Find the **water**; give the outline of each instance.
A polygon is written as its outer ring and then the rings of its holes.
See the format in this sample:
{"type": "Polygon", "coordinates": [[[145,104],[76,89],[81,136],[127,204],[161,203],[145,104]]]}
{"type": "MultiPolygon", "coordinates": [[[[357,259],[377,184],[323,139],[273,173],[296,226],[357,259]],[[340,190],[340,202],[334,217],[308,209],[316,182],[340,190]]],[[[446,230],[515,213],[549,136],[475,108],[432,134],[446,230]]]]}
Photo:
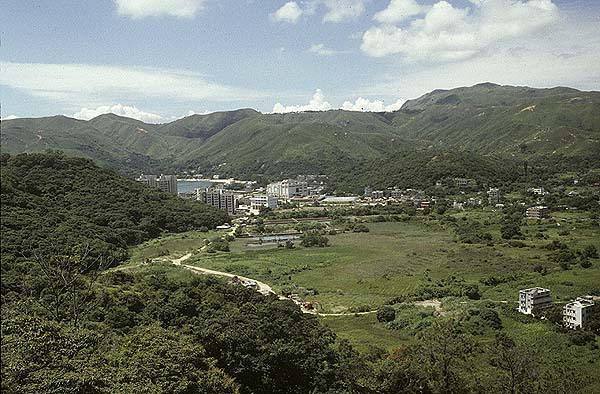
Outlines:
{"type": "Polygon", "coordinates": [[[301,234],[285,234],[281,235],[276,235],[270,236],[256,237],[250,238],[251,240],[256,241],[260,241],[261,239],[264,241],[284,241],[297,239],[301,238],[301,234]]]}
{"type": "Polygon", "coordinates": [[[204,189],[212,186],[212,182],[202,181],[194,181],[178,180],[177,183],[178,193],[185,192],[191,192],[198,188],[204,189]]]}
{"type": "Polygon", "coordinates": [[[280,235],[276,235],[250,238],[250,239],[256,242],[246,244],[247,247],[256,247],[271,246],[276,245],[280,242],[289,240],[293,240],[301,238],[301,234],[284,234],[280,235]],[[263,242],[259,243],[262,239],[263,242]]]}
{"type": "Polygon", "coordinates": [[[247,243],[246,246],[249,247],[260,247],[277,245],[277,242],[264,242],[262,243],[247,243]]]}

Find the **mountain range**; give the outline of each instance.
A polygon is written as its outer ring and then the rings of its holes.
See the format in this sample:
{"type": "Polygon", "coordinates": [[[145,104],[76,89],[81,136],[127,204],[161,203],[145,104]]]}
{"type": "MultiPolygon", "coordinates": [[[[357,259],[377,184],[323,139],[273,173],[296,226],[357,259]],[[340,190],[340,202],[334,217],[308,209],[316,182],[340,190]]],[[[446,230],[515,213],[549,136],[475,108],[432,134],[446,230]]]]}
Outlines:
{"type": "Polygon", "coordinates": [[[88,121],[61,116],[38,118],[24,118],[2,121],[1,148],[4,153],[38,152],[50,149],[64,151],[70,155],[86,157],[130,175],[142,172],[167,172],[193,169],[205,174],[219,174],[223,176],[273,177],[312,173],[330,174],[358,171],[357,175],[363,175],[360,170],[399,157],[427,158],[419,164],[428,166],[430,159],[455,161],[461,156],[495,167],[499,158],[509,162],[545,160],[552,157],[570,160],[599,155],[600,149],[600,92],[586,92],[564,87],[540,89],[482,83],[475,86],[433,91],[406,103],[398,111],[383,113],[338,111],[266,114],[249,109],[194,115],[164,124],[150,124],[112,114],[101,115],[88,121]]]}

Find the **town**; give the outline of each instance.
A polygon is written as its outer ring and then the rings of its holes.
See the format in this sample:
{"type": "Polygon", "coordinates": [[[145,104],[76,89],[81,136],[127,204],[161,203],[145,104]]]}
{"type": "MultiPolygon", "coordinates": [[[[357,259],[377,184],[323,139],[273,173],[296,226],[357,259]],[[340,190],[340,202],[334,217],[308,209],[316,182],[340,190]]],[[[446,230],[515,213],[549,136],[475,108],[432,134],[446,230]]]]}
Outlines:
{"type": "MultiPolygon", "coordinates": [[[[426,215],[433,210],[441,214],[448,209],[457,211],[478,210],[501,211],[509,205],[524,207],[523,216],[526,220],[543,220],[552,218],[550,206],[545,205],[545,198],[551,193],[540,186],[526,188],[521,195],[522,199],[515,198],[514,189],[511,196],[504,196],[499,187],[488,187],[482,190],[474,179],[458,178],[440,180],[429,188],[433,193],[411,188],[390,188],[376,190],[366,185],[363,195],[329,195],[325,194],[327,177],[323,175],[305,175],[292,179],[286,179],[260,186],[254,181],[244,181],[233,179],[221,179],[217,176],[206,179],[179,179],[176,175],[142,175],[136,180],[148,186],[177,195],[183,199],[199,201],[225,211],[232,217],[232,222],[216,227],[238,237],[246,237],[251,241],[248,246],[260,247],[274,245],[291,247],[293,240],[302,238],[303,234],[296,231],[274,234],[276,227],[263,227],[256,233],[246,227],[260,223],[280,224],[304,222],[320,222],[330,227],[331,221],[326,218],[328,209],[359,207],[384,207],[389,210],[395,206],[426,215]],[[212,185],[208,187],[189,188],[199,182],[212,185]],[[180,183],[186,184],[186,191],[177,191],[180,183]]],[[[553,305],[550,289],[537,287],[517,290],[518,298],[517,312],[546,319],[542,312],[553,305]]],[[[589,312],[600,296],[583,295],[564,303],[562,310],[562,323],[567,328],[576,330],[586,327],[589,312]]],[[[286,291],[283,296],[297,304],[307,313],[318,313],[318,303],[304,300],[297,292],[286,291]]],[[[562,186],[558,188],[567,200],[579,197],[579,179],[572,179],[569,187],[562,186]]],[[[256,281],[247,278],[242,280],[235,276],[230,282],[258,290],[256,281]]],[[[557,204],[551,208],[556,210],[577,210],[576,206],[557,204]]],[[[585,194],[585,189],[581,189],[581,193],[585,194]]]]}

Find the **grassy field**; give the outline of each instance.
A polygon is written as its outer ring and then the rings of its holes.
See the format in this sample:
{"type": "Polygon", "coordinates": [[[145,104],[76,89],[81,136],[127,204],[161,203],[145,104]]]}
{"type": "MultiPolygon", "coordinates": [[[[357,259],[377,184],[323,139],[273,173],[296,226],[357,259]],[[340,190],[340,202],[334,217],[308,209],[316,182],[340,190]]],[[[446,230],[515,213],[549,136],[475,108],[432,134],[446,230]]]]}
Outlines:
{"type": "MultiPolygon", "coordinates": [[[[521,227],[525,237],[522,247],[514,247],[501,240],[498,222],[499,212],[474,211],[453,214],[457,219],[481,222],[494,238],[493,244],[461,244],[452,230],[435,219],[422,217],[404,222],[367,223],[369,233],[345,233],[329,236],[331,246],[324,248],[303,248],[297,241],[294,249],[271,246],[252,248],[247,246],[248,239],[240,238],[230,243],[231,252],[195,253],[186,264],[229,272],[258,279],[272,285],[276,291],[289,290],[296,292],[304,299],[317,302],[320,312],[335,313],[377,309],[394,297],[410,294],[422,286],[430,286],[454,276],[479,287],[482,300],[470,300],[465,297],[449,297],[441,300],[443,314],[466,314],[470,309],[487,307],[497,310],[506,332],[535,346],[547,343],[543,351],[550,355],[555,347],[563,349],[562,354],[579,351],[588,363],[598,353],[585,348],[569,348],[566,335],[555,332],[549,323],[515,314],[518,289],[540,285],[550,288],[556,303],[563,303],[574,297],[600,291],[600,260],[595,259],[591,268],[585,269],[574,263],[569,270],[563,270],[550,259],[551,252],[543,247],[553,240],[565,242],[574,251],[594,243],[600,250],[600,229],[583,213],[563,213],[555,215],[555,220],[531,221],[521,227]],[[509,279],[494,286],[484,285],[481,280],[492,276],[509,279]],[[541,274],[532,270],[537,264],[546,267],[547,273],[541,274]]],[[[375,314],[320,317],[324,324],[362,351],[375,346],[389,349],[414,340],[414,334],[435,319],[434,309],[397,304],[397,320],[391,325],[378,322],[375,314]]],[[[167,236],[131,249],[132,263],[163,255],[177,257],[200,247],[202,239],[216,237],[218,233],[189,232],[184,234],[167,236]]],[[[490,341],[496,333],[485,328],[480,335],[490,341]]]]}

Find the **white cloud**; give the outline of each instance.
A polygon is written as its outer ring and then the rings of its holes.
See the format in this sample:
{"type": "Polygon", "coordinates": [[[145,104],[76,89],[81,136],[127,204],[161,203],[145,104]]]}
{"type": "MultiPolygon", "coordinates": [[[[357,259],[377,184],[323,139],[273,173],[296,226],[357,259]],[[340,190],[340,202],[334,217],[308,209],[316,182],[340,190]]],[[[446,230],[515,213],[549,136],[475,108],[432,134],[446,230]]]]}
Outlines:
{"type": "Polygon", "coordinates": [[[337,23],[354,20],[364,14],[365,10],[364,0],[309,0],[302,2],[302,7],[295,1],[290,1],[285,4],[270,16],[272,20],[291,23],[296,23],[302,15],[314,15],[320,7],[324,7],[326,11],[323,17],[323,22],[328,22],[337,23]]]}
{"type": "Polygon", "coordinates": [[[328,10],[323,19],[324,22],[331,22],[336,23],[356,19],[362,15],[365,11],[364,0],[323,0],[323,3],[328,10]]]}
{"type": "Polygon", "coordinates": [[[315,44],[311,45],[307,51],[311,53],[314,53],[321,56],[330,56],[343,53],[347,53],[344,51],[338,51],[327,47],[323,44],[322,43],[318,44],[315,44]]]}
{"type": "Polygon", "coordinates": [[[425,13],[428,7],[419,4],[414,0],[391,0],[391,1],[387,8],[375,14],[374,19],[382,23],[397,23],[419,14],[425,13]]]}
{"type": "Polygon", "coordinates": [[[181,117],[185,117],[195,115],[207,115],[213,112],[211,111],[205,110],[200,112],[192,111],[194,110],[189,110],[187,114],[187,115],[181,117]]]}
{"type": "Polygon", "coordinates": [[[7,120],[18,119],[19,117],[15,115],[8,115],[8,116],[0,118],[0,120],[7,120]]]}
{"type": "MultiPolygon", "coordinates": [[[[381,57],[394,54],[398,54],[411,61],[453,61],[466,59],[482,52],[496,43],[517,38],[522,38],[558,20],[558,8],[549,0],[490,0],[483,2],[474,2],[474,8],[456,8],[446,1],[439,1],[428,10],[423,18],[414,20],[405,29],[389,24],[371,27],[363,35],[361,49],[370,56],[381,57]]],[[[388,14],[379,18],[394,20],[394,15],[388,14]]]]}
{"type": "Polygon", "coordinates": [[[285,106],[280,103],[275,104],[272,111],[274,113],[289,113],[294,112],[317,111],[326,111],[331,109],[331,105],[325,98],[321,90],[322,89],[317,89],[308,104],[304,105],[297,105],[285,106]]]}
{"type": "Polygon", "coordinates": [[[158,99],[174,101],[210,100],[215,101],[235,101],[259,98],[261,94],[241,88],[236,88],[209,82],[201,74],[185,71],[150,68],[76,64],[50,64],[1,62],[0,84],[19,90],[31,95],[58,101],[78,107],[102,105],[107,102],[139,101],[141,97],[148,99],[158,99]]]}
{"type": "Polygon", "coordinates": [[[349,111],[374,112],[390,112],[399,110],[404,102],[404,100],[399,99],[395,102],[389,105],[385,105],[385,102],[382,100],[371,100],[360,97],[353,102],[346,101],[342,104],[341,109],[349,111]]]}
{"type": "Polygon", "coordinates": [[[134,106],[127,106],[120,104],[116,104],[111,106],[108,105],[100,106],[94,109],[92,108],[82,108],[71,116],[78,119],[88,120],[92,119],[100,115],[105,114],[112,113],[116,115],[122,116],[139,120],[148,123],[160,123],[165,120],[163,117],[157,114],[142,111],[134,106]]]}
{"type": "Polygon", "coordinates": [[[198,11],[202,10],[206,0],[114,0],[117,7],[117,12],[121,15],[136,19],[140,18],[165,15],[183,18],[192,18],[198,11]]]}
{"type": "MultiPolygon", "coordinates": [[[[300,105],[295,105],[285,106],[278,102],[273,108],[272,113],[291,113],[311,111],[325,111],[335,109],[325,97],[320,89],[317,89],[308,104],[300,105]]],[[[383,100],[371,100],[360,97],[353,103],[349,101],[345,101],[339,109],[350,111],[375,112],[385,112],[399,110],[404,101],[399,99],[392,104],[386,106],[383,100]]]]}
{"type": "Polygon", "coordinates": [[[296,23],[300,17],[303,13],[303,11],[295,1],[290,1],[285,4],[275,12],[271,14],[271,18],[276,21],[292,23],[296,23]]]}

